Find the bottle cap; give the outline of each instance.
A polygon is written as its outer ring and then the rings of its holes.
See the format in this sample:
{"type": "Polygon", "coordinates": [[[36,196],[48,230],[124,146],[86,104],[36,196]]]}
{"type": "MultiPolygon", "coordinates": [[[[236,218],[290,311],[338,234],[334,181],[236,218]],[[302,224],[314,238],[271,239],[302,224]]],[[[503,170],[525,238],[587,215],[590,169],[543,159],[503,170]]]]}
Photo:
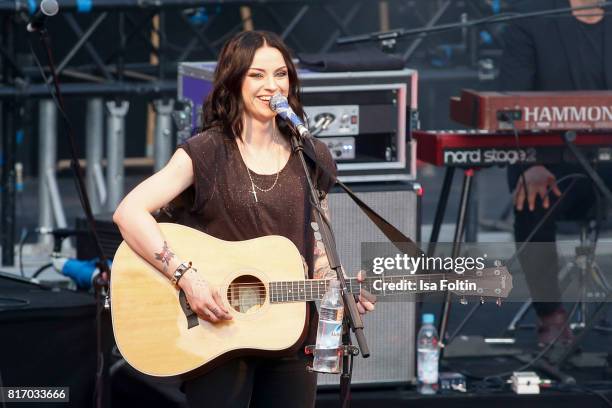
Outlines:
{"type": "Polygon", "coordinates": [[[434,322],[434,314],[428,313],[426,313],[422,315],[422,323],[425,324],[433,324],[434,322]]]}

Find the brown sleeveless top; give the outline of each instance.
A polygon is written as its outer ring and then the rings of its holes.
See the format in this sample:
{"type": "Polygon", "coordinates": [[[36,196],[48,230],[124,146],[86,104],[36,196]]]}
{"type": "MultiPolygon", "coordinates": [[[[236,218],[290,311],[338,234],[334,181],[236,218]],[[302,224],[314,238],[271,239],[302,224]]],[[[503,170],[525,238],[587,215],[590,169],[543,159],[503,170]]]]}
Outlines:
{"type": "MultiPolygon", "coordinates": [[[[258,202],[255,201],[247,169],[234,139],[216,130],[208,130],[189,139],[180,146],[190,157],[193,163],[194,179],[192,202],[188,203],[188,215],[185,224],[220,239],[232,241],[245,240],[267,235],[280,235],[286,237],[292,241],[305,259],[309,269],[309,277],[312,278],[314,243],[314,233],[310,225],[312,209],[309,199],[308,187],[301,162],[296,154],[292,153],[286,165],[280,170],[277,183],[270,191],[264,192],[256,189],[258,202]]],[[[327,147],[319,140],[313,139],[316,156],[320,164],[335,174],[336,165],[327,147]]],[[[261,175],[250,171],[253,182],[262,189],[269,189],[274,183],[277,174],[261,175]]],[[[310,171],[318,189],[326,194],[331,187],[331,180],[320,171],[310,171]]]]}

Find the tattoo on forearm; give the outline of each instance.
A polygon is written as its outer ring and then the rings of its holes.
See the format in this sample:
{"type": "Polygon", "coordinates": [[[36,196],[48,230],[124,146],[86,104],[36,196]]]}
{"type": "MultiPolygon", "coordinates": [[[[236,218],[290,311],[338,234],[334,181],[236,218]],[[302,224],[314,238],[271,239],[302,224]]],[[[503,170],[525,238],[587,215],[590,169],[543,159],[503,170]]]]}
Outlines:
{"type": "Polygon", "coordinates": [[[155,259],[160,261],[162,264],[164,274],[165,273],[167,272],[169,266],[170,260],[174,257],[175,253],[171,252],[168,246],[166,241],[164,241],[164,245],[160,253],[155,253],[155,259]]]}
{"type": "Polygon", "coordinates": [[[321,208],[328,217],[329,207],[328,198],[326,197],[320,201],[321,208]]]}
{"type": "MultiPolygon", "coordinates": [[[[314,270],[313,277],[316,279],[329,279],[335,277],[335,271],[330,268],[324,244],[323,244],[318,224],[314,223],[317,227],[314,234],[315,239],[314,258],[314,270]]],[[[320,203],[324,216],[329,219],[329,208],[328,199],[326,196],[320,203]]]]}
{"type": "Polygon", "coordinates": [[[331,279],[336,277],[336,272],[329,267],[329,265],[326,265],[315,269],[313,278],[316,279],[331,279]]]}
{"type": "Polygon", "coordinates": [[[326,196],[324,199],[320,201],[320,206],[323,212],[325,218],[330,219],[330,212],[328,199],[326,196]]]}
{"type": "Polygon", "coordinates": [[[315,245],[314,260],[314,268],[313,279],[330,279],[336,277],[336,272],[330,268],[329,262],[324,248],[322,244],[320,245],[315,245]]]}

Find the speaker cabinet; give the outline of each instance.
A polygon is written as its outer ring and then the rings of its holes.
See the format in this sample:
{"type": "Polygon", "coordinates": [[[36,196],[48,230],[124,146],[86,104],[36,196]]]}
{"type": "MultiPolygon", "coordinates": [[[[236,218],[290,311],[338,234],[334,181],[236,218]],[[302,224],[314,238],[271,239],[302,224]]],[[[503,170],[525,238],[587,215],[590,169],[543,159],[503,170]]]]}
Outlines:
{"type": "MultiPolygon", "coordinates": [[[[416,306],[415,302],[384,300],[380,297],[375,311],[367,314],[364,320],[364,333],[367,339],[371,355],[366,360],[360,355],[354,358],[352,384],[375,384],[408,383],[413,381],[415,377],[416,306]]],[[[340,259],[347,275],[354,277],[361,266],[361,242],[388,242],[388,240],[343,190],[334,190],[329,196],[330,215],[337,243],[340,259]]],[[[413,182],[379,185],[350,186],[362,200],[407,236],[418,242],[420,226],[420,199],[416,191],[419,184],[413,182]]],[[[340,375],[318,374],[318,385],[339,384],[340,375]]]]}
{"type": "MultiPolygon", "coordinates": [[[[0,381],[4,387],[69,387],[69,402],[53,404],[48,403],[36,404],[32,403],[15,404],[22,407],[31,406],[49,406],[69,408],[90,407],[93,401],[96,369],[96,305],[92,294],[61,289],[53,290],[44,286],[30,282],[25,279],[0,272],[0,325],[1,329],[0,342],[0,381]]],[[[105,318],[106,314],[102,313],[103,344],[106,359],[112,342],[110,338],[112,332],[109,319],[105,318]]],[[[108,397],[108,389],[105,388],[104,400],[108,397]]],[[[9,402],[7,406],[15,406],[9,402]]]]}

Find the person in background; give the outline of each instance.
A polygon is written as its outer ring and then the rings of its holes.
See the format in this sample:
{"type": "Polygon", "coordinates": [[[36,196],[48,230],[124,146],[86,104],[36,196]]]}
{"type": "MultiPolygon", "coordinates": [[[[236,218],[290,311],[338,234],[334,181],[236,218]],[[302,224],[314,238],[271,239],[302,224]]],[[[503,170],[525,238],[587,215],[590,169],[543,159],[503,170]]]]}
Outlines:
{"type": "MultiPolygon", "coordinates": [[[[504,34],[504,50],[500,67],[499,89],[503,91],[547,91],[612,90],[612,18],[604,14],[604,9],[595,7],[587,10],[574,10],[571,14],[532,18],[518,20],[510,25],[504,34]]],[[[563,342],[570,342],[573,337],[569,329],[563,327],[567,319],[567,314],[561,303],[561,292],[558,279],[559,264],[557,251],[554,245],[529,246],[518,256],[532,296],[536,301],[533,305],[538,317],[538,340],[540,345],[549,344],[558,334],[563,342]]],[[[579,166],[570,164],[511,166],[508,170],[508,182],[513,195],[515,214],[514,230],[516,242],[524,242],[546,212],[560,195],[567,184],[558,185],[557,180],[569,174],[584,172],[579,166]]],[[[589,180],[581,178],[529,242],[555,243],[556,221],[562,216],[574,218],[593,210],[592,205],[595,201],[593,189],[589,180]]],[[[527,12],[593,5],[597,6],[598,0],[539,0],[522,2],[516,8],[521,12],[527,12]]],[[[597,170],[608,186],[612,185],[612,167],[600,165],[597,170]]]]}

